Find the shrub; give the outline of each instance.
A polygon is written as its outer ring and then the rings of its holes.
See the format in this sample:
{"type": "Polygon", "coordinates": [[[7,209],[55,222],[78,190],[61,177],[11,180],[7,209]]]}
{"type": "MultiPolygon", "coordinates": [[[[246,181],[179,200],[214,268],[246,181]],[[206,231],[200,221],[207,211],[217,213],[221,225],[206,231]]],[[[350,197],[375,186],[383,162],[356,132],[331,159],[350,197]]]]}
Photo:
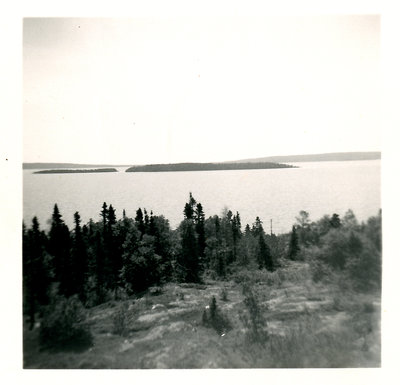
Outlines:
{"type": "Polygon", "coordinates": [[[163,291],[162,288],[163,287],[157,286],[152,286],[154,287],[150,287],[149,290],[150,295],[155,296],[161,295],[163,291]]]}
{"type": "Polygon", "coordinates": [[[223,301],[228,301],[228,295],[227,290],[224,286],[224,289],[223,287],[220,293],[220,299],[223,301]]]}
{"type": "Polygon", "coordinates": [[[223,334],[232,329],[230,322],[221,312],[217,305],[215,297],[213,296],[208,307],[208,313],[205,309],[202,316],[202,324],[207,327],[211,327],[215,329],[218,334],[223,334]]]}
{"type": "Polygon", "coordinates": [[[243,287],[243,294],[245,295],[244,304],[247,311],[240,314],[240,318],[244,325],[247,331],[246,333],[246,337],[249,342],[254,343],[256,342],[262,345],[267,341],[268,337],[268,332],[265,330],[267,325],[263,315],[262,308],[253,290],[250,285],[245,284],[243,287]]]}
{"type": "Polygon", "coordinates": [[[118,309],[113,316],[113,333],[121,336],[125,336],[127,335],[129,330],[129,326],[132,320],[132,317],[129,311],[129,307],[128,302],[125,302],[120,305],[118,309]]]}
{"type": "Polygon", "coordinates": [[[332,272],[331,268],[321,261],[317,260],[313,260],[310,264],[311,271],[312,277],[313,282],[317,283],[326,280],[327,278],[332,276],[332,272]]]}
{"type": "Polygon", "coordinates": [[[76,295],[67,299],[62,296],[54,297],[45,314],[40,328],[39,341],[42,348],[50,349],[73,350],[83,350],[92,345],[93,339],[87,325],[84,324],[85,318],[85,311],[82,304],[76,295]]]}

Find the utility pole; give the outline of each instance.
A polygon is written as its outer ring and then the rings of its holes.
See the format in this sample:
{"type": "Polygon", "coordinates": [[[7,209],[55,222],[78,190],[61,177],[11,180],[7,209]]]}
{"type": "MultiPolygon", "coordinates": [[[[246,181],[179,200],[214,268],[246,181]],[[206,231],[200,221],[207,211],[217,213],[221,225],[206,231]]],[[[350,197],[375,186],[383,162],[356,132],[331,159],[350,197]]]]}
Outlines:
{"type": "Polygon", "coordinates": [[[271,237],[273,235],[272,224],[272,219],[270,219],[270,229],[271,237]]]}

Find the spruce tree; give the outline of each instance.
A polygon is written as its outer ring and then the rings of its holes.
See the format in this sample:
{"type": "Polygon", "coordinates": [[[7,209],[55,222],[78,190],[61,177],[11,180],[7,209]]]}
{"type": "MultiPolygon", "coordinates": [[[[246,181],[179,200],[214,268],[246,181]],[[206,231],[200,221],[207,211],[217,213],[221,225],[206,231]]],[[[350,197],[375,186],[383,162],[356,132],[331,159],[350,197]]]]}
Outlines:
{"type": "Polygon", "coordinates": [[[331,218],[330,221],[330,225],[334,228],[339,228],[341,226],[341,222],[340,218],[338,214],[334,213],[331,218]]]}
{"type": "Polygon", "coordinates": [[[23,229],[23,268],[24,306],[29,316],[30,329],[34,328],[35,316],[39,306],[48,304],[49,299],[48,292],[51,281],[51,267],[46,263],[45,252],[45,235],[41,230],[36,216],[32,221],[32,226],[30,230],[23,229]]]}
{"type": "Polygon", "coordinates": [[[260,269],[265,268],[270,271],[274,271],[274,265],[270,249],[267,243],[266,243],[264,235],[260,234],[258,244],[257,260],[259,268],[260,269]]]}
{"type": "Polygon", "coordinates": [[[85,284],[87,279],[88,269],[88,262],[87,247],[84,240],[83,231],[80,225],[81,219],[79,213],[75,211],[74,216],[74,221],[75,225],[73,234],[71,260],[72,258],[71,280],[72,284],[73,292],[78,294],[79,297],[82,302],[85,302],[86,298],[85,293],[85,284]]]}
{"type": "Polygon", "coordinates": [[[110,229],[113,225],[115,225],[116,221],[116,217],[115,210],[111,204],[110,203],[107,214],[108,225],[110,229]]]}
{"type": "Polygon", "coordinates": [[[67,226],[62,219],[60,212],[56,203],[53,210],[50,232],[49,231],[49,237],[48,248],[49,252],[54,258],[55,278],[59,283],[59,293],[68,296],[72,294],[73,289],[71,285],[71,259],[70,254],[71,250],[71,240],[69,230],[67,226]]]}
{"type": "Polygon", "coordinates": [[[180,254],[179,263],[181,270],[181,279],[185,282],[199,282],[200,278],[199,273],[200,267],[198,251],[198,245],[196,237],[195,228],[193,223],[190,219],[185,219],[181,224],[180,228],[181,234],[181,250],[180,254]]]}
{"type": "Polygon", "coordinates": [[[144,221],[145,233],[148,233],[150,225],[150,218],[148,214],[146,209],[144,209],[144,221]]]}
{"type": "Polygon", "coordinates": [[[145,232],[145,225],[144,220],[143,213],[140,207],[136,212],[135,222],[136,222],[138,229],[140,232],[142,237],[145,232]]]}
{"type": "Polygon", "coordinates": [[[297,257],[300,251],[298,235],[297,234],[296,227],[294,226],[292,226],[291,238],[290,239],[288,257],[292,260],[296,260],[297,257]]]}
{"type": "Polygon", "coordinates": [[[103,231],[106,231],[106,227],[108,216],[108,211],[106,202],[103,202],[102,209],[100,213],[100,215],[102,219],[103,227],[103,231]]]}
{"type": "Polygon", "coordinates": [[[233,216],[231,225],[232,227],[233,247],[233,260],[235,261],[237,257],[237,251],[238,243],[241,237],[241,225],[239,213],[237,211],[236,215],[233,216]]]}
{"type": "Polygon", "coordinates": [[[196,204],[196,200],[193,197],[191,191],[189,194],[189,202],[185,204],[184,211],[184,217],[187,219],[192,220],[193,218],[195,209],[194,208],[196,204]]]}
{"type": "Polygon", "coordinates": [[[202,262],[203,260],[204,262],[204,254],[206,245],[205,232],[205,215],[201,203],[198,203],[196,206],[194,219],[195,223],[195,228],[197,235],[199,252],[199,256],[202,262]]]}

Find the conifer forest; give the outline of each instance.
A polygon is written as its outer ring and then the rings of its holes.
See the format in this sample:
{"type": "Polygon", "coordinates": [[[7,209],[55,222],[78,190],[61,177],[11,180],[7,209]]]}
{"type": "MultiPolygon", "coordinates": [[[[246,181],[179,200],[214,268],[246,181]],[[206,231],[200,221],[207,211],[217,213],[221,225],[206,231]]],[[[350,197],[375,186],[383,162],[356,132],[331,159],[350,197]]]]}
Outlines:
{"type": "Polygon", "coordinates": [[[336,213],[328,214],[313,222],[305,210],[293,219],[292,231],[284,234],[274,234],[267,223],[257,216],[252,224],[242,224],[239,212],[227,209],[218,215],[205,213],[202,204],[190,193],[182,209],[182,220],[177,228],[171,228],[168,219],[148,208],[137,208],[134,217],[129,217],[124,210],[118,219],[113,203],[105,202],[99,208],[99,216],[83,224],[79,212],[75,212],[73,229],[67,226],[56,203],[53,209],[49,230],[44,230],[36,217],[23,225],[23,276],[24,368],[209,368],[380,367],[380,319],[382,251],[381,230],[381,212],[364,222],[359,222],[350,208],[342,218],[336,213]]]}

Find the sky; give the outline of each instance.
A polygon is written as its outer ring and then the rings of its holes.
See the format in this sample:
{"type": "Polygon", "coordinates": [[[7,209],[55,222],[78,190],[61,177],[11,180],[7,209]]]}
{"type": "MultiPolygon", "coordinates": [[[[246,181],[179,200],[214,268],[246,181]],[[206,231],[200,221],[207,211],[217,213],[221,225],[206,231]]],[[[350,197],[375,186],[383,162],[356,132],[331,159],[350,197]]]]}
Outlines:
{"type": "Polygon", "coordinates": [[[380,17],[373,15],[276,16],[248,17],[111,18],[25,18],[23,24],[23,161],[28,162],[60,162],[118,164],[131,164],[222,161],[266,156],[354,151],[379,151],[381,147],[379,58],[380,46],[380,17]]]}

